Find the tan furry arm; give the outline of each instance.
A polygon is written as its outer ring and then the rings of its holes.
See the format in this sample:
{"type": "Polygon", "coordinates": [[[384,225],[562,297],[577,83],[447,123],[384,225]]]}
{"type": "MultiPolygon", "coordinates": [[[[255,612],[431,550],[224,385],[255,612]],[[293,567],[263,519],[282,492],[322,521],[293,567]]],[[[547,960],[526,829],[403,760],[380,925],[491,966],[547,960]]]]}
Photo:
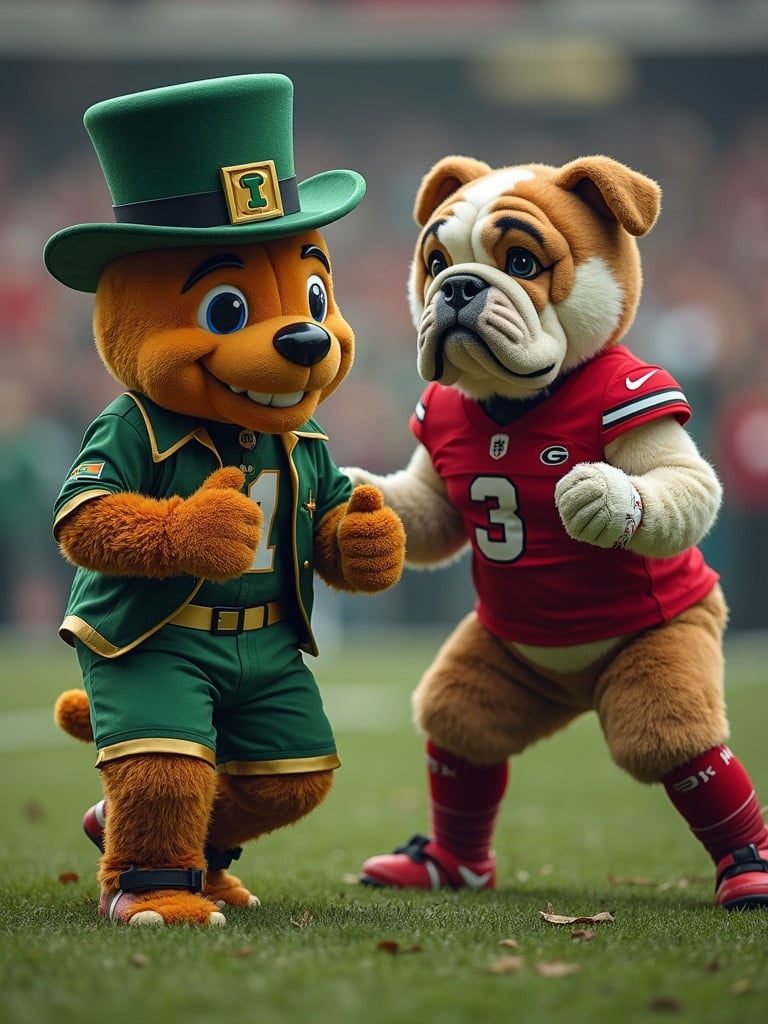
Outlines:
{"type": "Polygon", "coordinates": [[[643,505],[641,523],[628,548],[639,554],[652,557],[668,557],[699,543],[715,522],[722,500],[722,488],[713,468],[701,456],[694,442],[680,424],[670,416],[630,430],[605,448],[609,463],[625,472],[640,495],[643,505]]]}
{"type": "Polygon", "coordinates": [[[399,516],[406,532],[406,564],[415,568],[437,566],[452,560],[466,547],[468,540],[461,516],[449,499],[443,482],[434,469],[428,451],[418,444],[406,468],[385,476],[379,476],[357,468],[345,468],[344,472],[356,483],[371,483],[381,490],[386,502],[399,516]]]}

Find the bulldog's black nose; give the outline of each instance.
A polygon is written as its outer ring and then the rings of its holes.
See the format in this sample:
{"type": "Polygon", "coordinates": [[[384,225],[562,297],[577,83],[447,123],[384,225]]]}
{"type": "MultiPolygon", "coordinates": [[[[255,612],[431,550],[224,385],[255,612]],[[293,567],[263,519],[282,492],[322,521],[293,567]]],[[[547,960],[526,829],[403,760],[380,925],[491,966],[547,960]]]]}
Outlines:
{"type": "Polygon", "coordinates": [[[445,302],[457,312],[464,307],[479,294],[489,287],[488,283],[478,276],[469,274],[458,274],[450,277],[445,281],[441,289],[445,302]]]}
{"type": "Polygon", "coordinates": [[[278,352],[293,363],[302,366],[312,366],[322,360],[327,354],[331,345],[331,337],[321,326],[307,322],[303,322],[290,325],[279,330],[273,338],[273,343],[278,352]]]}

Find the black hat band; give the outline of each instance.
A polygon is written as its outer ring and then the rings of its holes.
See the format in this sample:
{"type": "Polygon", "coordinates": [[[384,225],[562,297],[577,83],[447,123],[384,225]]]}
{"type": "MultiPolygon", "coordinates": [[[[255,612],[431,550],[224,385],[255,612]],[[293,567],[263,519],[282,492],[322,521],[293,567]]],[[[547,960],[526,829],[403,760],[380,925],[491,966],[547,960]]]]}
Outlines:
{"type": "MultiPolygon", "coordinates": [[[[114,206],[113,211],[117,223],[177,228],[201,228],[221,226],[230,226],[233,222],[224,192],[219,190],[209,192],[184,195],[114,206]]],[[[301,210],[296,176],[278,181],[282,210],[269,216],[287,215],[297,213],[301,210]]],[[[261,216],[255,211],[252,220],[268,219],[267,215],[261,216]]]]}

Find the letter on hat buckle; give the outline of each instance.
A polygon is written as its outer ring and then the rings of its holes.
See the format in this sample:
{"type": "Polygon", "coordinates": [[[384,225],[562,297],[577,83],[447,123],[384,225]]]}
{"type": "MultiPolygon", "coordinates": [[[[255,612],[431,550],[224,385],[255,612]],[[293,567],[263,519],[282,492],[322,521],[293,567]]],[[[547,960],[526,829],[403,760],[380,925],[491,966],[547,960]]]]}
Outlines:
{"type": "Polygon", "coordinates": [[[257,163],[222,167],[220,172],[231,224],[239,224],[281,217],[284,213],[278,178],[274,162],[271,159],[257,163]]]}

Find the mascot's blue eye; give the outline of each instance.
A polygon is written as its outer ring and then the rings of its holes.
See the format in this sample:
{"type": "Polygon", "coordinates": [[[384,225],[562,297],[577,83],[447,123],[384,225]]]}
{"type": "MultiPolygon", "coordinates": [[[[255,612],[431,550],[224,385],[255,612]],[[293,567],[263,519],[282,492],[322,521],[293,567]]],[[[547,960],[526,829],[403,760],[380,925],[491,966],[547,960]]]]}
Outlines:
{"type": "Polygon", "coordinates": [[[513,277],[529,280],[534,280],[542,271],[543,267],[536,257],[526,249],[517,247],[509,250],[506,258],[505,271],[513,277]]]}
{"type": "Polygon", "coordinates": [[[311,315],[314,320],[319,323],[323,322],[327,316],[328,308],[328,299],[326,287],[322,279],[316,275],[311,275],[308,280],[307,285],[307,293],[309,309],[311,315]]]}
{"type": "Polygon", "coordinates": [[[214,334],[229,334],[240,330],[245,326],[248,316],[248,306],[245,297],[241,291],[232,285],[219,285],[209,291],[202,301],[198,309],[197,322],[200,327],[214,334]]]}

